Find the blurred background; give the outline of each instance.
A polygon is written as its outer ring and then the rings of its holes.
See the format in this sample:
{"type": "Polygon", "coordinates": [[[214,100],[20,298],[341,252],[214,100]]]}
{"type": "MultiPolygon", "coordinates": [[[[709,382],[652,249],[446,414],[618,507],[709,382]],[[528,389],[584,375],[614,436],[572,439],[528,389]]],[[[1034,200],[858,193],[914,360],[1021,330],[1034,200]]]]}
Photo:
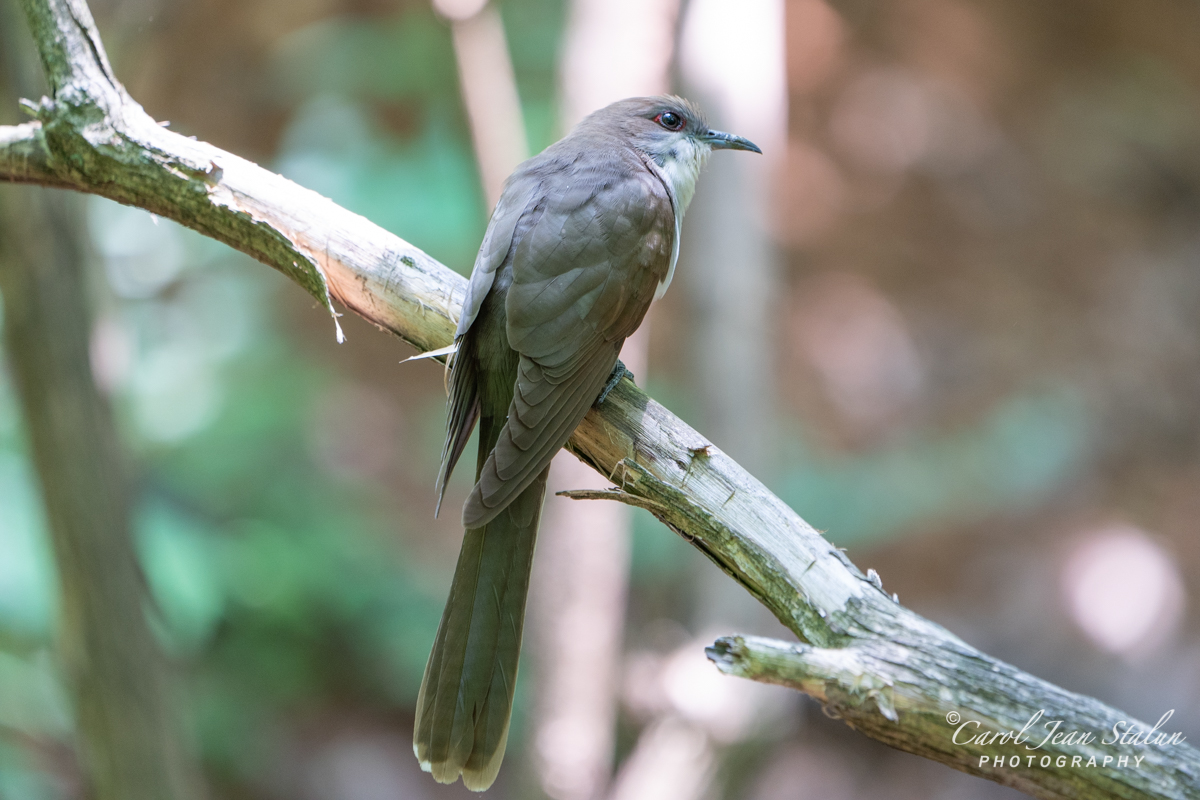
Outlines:
{"type": "MultiPolygon", "coordinates": [[[[518,160],[556,140],[578,117],[621,95],[673,90],[703,102],[715,125],[755,139],[768,155],[716,154],[689,213],[676,281],[624,358],[649,392],[749,468],[902,602],[994,656],[1152,722],[1174,708],[1170,728],[1200,741],[1200,19],[1190,0],[1136,4],[1115,0],[742,0],[492,0],[92,0],[116,73],[155,119],[285,174],[402,236],[466,275],[501,179],[518,160]]],[[[423,776],[410,752],[413,705],[459,547],[457,513],[431,517],[445,406],[442,369],[429,362],[398,365],[412,350],[356,318],[344,317],[345,345],[313,299],[272,271],[168,221],[94,197],[73,204],[85,255],[92,375],[110,403],[132,473],[131,532],[149,597],[147,612],[210,797],[252,800],[418,800],[469,796],[423,776]]],[[[805,697],[720,676],[701,653],[714,636],[738,630],[790,637],[698,552],[644,513],[560,500],[546,512],[507,760],[492,797],[566,800],[1016,797],[1017,793],[879,745],[826,718],[805,697]]],[[[0,799],[59,800],[87,796],[69,690],[55,646],[63,593],[9,356],[0,360],[0,799]]],[[[14,101],[20,69],[11,58],[0,125],[22,121],[14,101]]],[[[471,482],[461,469],[446,504],[457,509],[471,482]]],[[[555,476],[561,487],[586,482],[567,462],[555,476]]],[[[27,36],[7,14],[5,40],[27,36]]]]}

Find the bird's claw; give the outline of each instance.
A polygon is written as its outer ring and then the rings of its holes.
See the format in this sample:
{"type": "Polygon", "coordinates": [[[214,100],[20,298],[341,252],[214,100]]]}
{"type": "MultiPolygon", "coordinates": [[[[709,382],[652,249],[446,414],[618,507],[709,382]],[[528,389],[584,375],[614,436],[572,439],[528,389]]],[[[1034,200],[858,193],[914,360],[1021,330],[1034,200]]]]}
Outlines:
{"type": "Polygon", "coordinates": [[[618,359],[603,389],[595,401],[594,405],[598,407],[602,404],[610,393],[618,384],[623,378],[628,377],[632,383],[635,375],[618,359]]]}

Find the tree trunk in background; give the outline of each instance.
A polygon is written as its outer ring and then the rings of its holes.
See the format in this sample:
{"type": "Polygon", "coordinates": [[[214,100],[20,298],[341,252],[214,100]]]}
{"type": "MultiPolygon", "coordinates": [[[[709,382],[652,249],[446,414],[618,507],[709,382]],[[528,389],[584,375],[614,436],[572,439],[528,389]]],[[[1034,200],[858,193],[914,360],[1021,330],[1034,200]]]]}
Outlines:
{"type": "Polygon", "coordinates": [[[529,156],[526,132],[513,66],[500,13],[493,3],[482,0],[434,0],[434,9],[450,20],[462,99],[469,123],[486,204],[486,213],[490,215],[500,197],[504,182],[516,167],[529,156]]]}
{"type": "MultiPolygon", "coordinates": [[[[779,258],[769,231],[771,166],[780,164],[786,139],[786,91],[782,0],[744,0],[733,15],[721,0],[690,0],[681,28],[680,63],[684,92],[703,106],[713,127],[747,137],[763,148],[763,156],[730,157],[720,152],[710,159],[684,223],[684,241],[678,280],[690,303],[692,369],[706,431],[711,431],[711,441],[769,483],[777,425],[774,404],[775,316],[780,280],[779,258]]],[[[760,605],[707,564],[697,585],[695,625],[698,630],[713,625],[777,629],[760,605]]]]}
{"type": "Polygon", "coordinates": [[[182,741],[170,700],[166,667],[147,624],[144,582],[136,559],[130,529],[130,495],[125,466],[109,407],[93,382],[88,353],[89,332],[80,231],[79,197],[26,185],[0,191],[0,288],[3,292],[5,340],[22,406],[44,499],[61,586],[59,629],[60,656],[74,698],[80,763],[96,800],[196,800],[203,796],[199,776],[182,741]]]}

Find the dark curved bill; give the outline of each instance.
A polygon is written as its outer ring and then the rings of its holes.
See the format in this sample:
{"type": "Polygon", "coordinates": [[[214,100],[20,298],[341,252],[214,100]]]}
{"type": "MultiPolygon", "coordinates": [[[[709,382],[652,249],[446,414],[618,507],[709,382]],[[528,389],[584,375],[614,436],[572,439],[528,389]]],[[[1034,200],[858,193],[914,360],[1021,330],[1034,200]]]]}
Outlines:
{"type": "Polygon", "coordinates": [[[714,130],[710,130],[701,136],[713,149],[729,149],[749,151],[761,154],[761,149],[749,140],[732,134],[714,130]]]}

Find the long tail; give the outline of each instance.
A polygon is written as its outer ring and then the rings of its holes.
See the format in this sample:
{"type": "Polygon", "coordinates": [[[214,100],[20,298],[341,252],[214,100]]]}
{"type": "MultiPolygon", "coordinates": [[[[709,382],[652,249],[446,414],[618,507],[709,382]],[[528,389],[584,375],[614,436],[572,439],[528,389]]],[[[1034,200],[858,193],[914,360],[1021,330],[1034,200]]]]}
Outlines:
{"type": "MultiPolygon", "coordinates": [[[[452,783],[461,775],[466,788],[482,792],[494,782],[506,747],[534,546],[548,473],[548,468],[499,515],[481,528],[466,530],[448,599],[419,692],[413,747],[421,766],[441,783],[452,783]]],[[[481,454],[490,451],[504,422],[485,415],[480,422],[481,454]]]]}

